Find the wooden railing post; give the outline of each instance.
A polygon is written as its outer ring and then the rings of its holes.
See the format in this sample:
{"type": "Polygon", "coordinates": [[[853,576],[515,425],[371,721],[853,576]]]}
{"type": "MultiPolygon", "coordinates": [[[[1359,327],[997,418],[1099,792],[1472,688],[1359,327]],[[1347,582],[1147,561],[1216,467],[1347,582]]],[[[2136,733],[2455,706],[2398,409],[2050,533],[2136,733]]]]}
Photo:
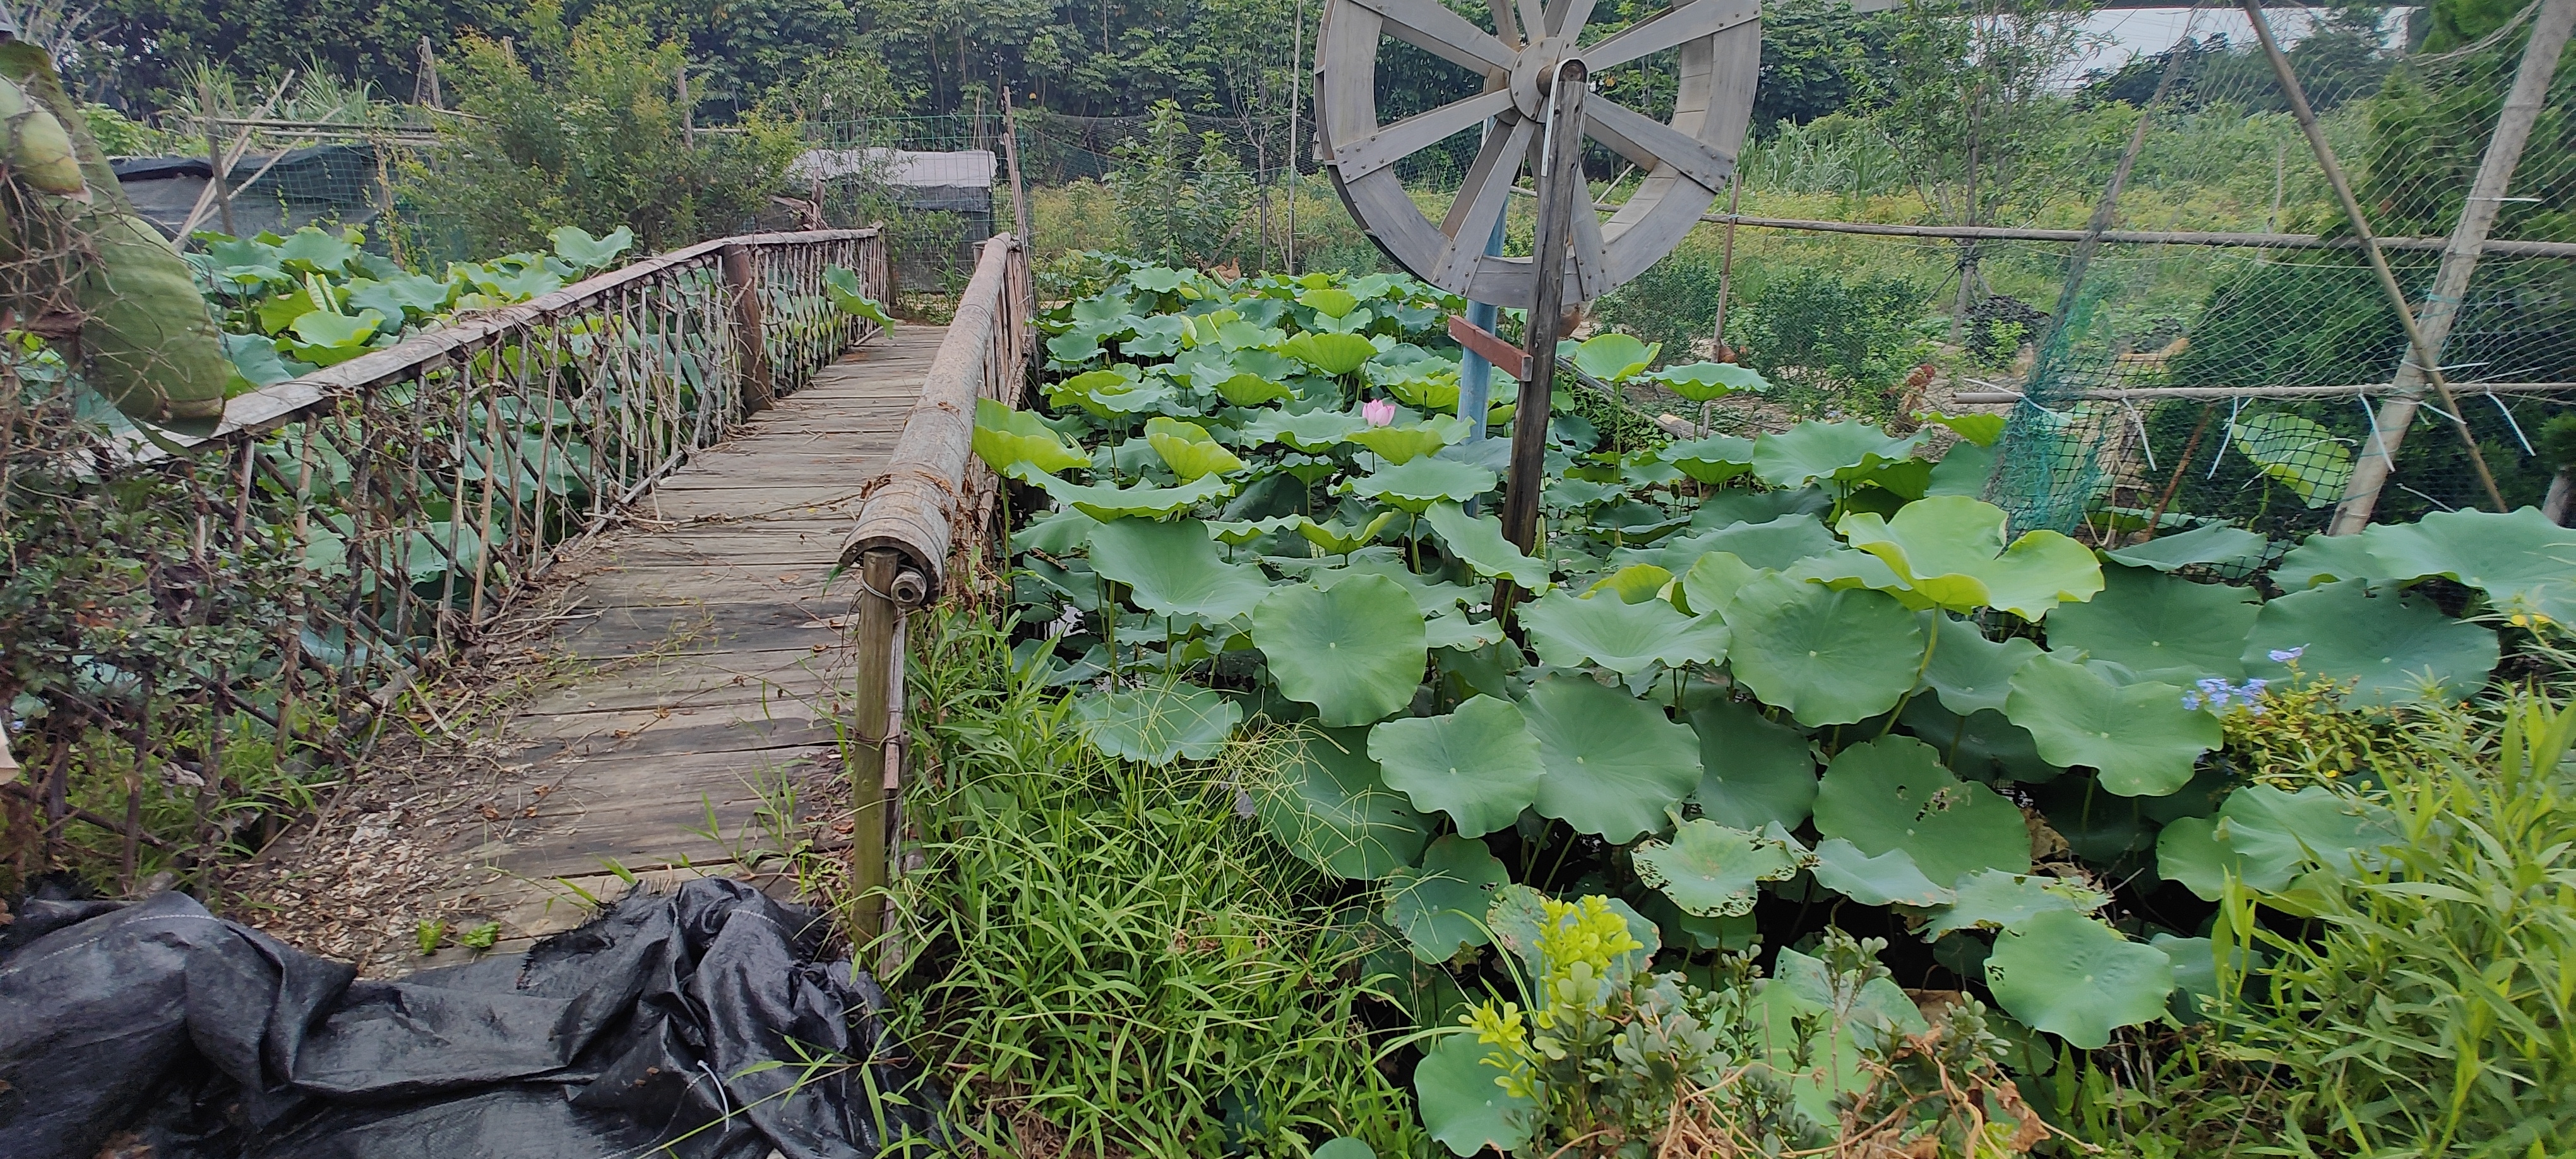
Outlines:
{"type": "Polygon", "coordinates": [[[771,409],[776,403],[764,337],[759,288],[748,246],[727,243],[720,251],[720,271],[732,298],[732,331],[740,368],[740,385],[743,413],[750,414],[771,409]]]}
{"type": "Polygon", "coordinates": [[[895,805],[902,782],[903,610],[922,601],[927,586],[918,572],[904,565],[901,551],[887,546],[865,550],[859,568],[858,622],[854,644],[858,663],[854,692],[856,741],[844,768],[852,784],[854,812],[850,864],[853,896],[861,900],[855,917],[860,938],[881,933],[883,907],[867,899],[889,883],[895,836],[895,805]]]}

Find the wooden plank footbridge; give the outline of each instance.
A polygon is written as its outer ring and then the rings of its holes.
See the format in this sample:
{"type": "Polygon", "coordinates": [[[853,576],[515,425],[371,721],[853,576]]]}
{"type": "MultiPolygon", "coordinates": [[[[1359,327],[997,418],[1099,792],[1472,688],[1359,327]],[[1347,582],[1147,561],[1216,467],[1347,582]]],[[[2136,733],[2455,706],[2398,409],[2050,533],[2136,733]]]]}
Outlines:
{"type": "MultiPolygon", "coordinates": [[[[995,483],[968,454],[976,399],[1015,403],[1030,367],[1032,293],[1024,244],[1007,233],[987,241],[950,324],[877,326],[834,305],[826,271],[851,270],[870,297],[888,300],[889,258],[877,230],[745,235],[669,253],[233,400],[222,425],[185,455],[139,445],[125,469],[179,471],[201,481],[213,551],[283,554],[296,582],[263,648],[284,692],[258,703],[217,679],[201,691],[209,713],[252,714],[288,736],[281,759],[354,768],[390,727],[447,728],[435,698],[405,696],[427,680],[505,656],[545,655],[550,673],[481,744],[519,789],[415,806],[371,830],[356,810],[389,808],[362,778],[323,809],[325,821],[281,839],[305,875],[360,871],[389,828],[413,829],[411,880],[435,894],[376,906],[377,945],[432,909],[462,926],[498,920],[504,943],[570,928],[635,879],[738,872],[739,838],[785,801],[857,792],[845,842],[862,879],[882,870],[900,753],[900,614],[934,598],[949,569],[953,533],[988,512],[995,483]],[[292,545],[254,543],[259,525],[294,528],[292,545]]],[[[182,768],[223,767],[220,745],[107,721],[182,768]]],[[[114,822],[77,816],[41,768],[28,790],[57,821],[114,822]]]]}

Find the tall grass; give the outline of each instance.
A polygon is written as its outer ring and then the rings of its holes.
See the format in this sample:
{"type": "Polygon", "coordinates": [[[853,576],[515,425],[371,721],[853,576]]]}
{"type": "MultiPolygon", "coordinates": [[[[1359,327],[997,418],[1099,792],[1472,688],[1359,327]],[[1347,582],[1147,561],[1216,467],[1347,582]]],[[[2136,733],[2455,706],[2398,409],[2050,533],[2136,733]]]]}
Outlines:
{"type": "Polygon", "coordinates": [[[2437,711],[2419,736],[2422,764],[2391,769],[2386,790],[2403,836],[2385,869],[2352,877],[2312,874],[2276,897],[2231,887],[2214,934],[2222,967],[2236,944],[2275,959],[2247,976],[2244,997],[2220,1011],[2221,1029],[2238,1056],[2274,1068],[2288,1122],[2271,1155],[2333,1154],[2414,1159],[2564,1155],[2576,1150],[2576,849],[2576,771],[2564,763],[2576,734],[2576,707],[2526,689],[2509,693],[2489,712],[2437,711]],[[2256,903],[2306,918],[2298,924],[2262,920],[2256,903]]]}
{"type": "Polygon", "coordinates": [[[1155,769],[1105,759],[1080,740],[1061,692],[1012,674],[1006,633],[958,612],[932,621],[910,680],[927,775],[907,801],[927,861],[901,884],[896,905],[914,956],[892,980],[900,1026],[958,1088],[953,1123],[994,1155],[1301,1156],[1337,1134],[1365,1139],[1386,1155],[1421,1149],[1409,1098],[1378,1069],[1355,1010],[1358,945],[1328,929],[1323,905],[1333,888],[1244,817],[1246,796],[1204,768],[1155,769]]]}

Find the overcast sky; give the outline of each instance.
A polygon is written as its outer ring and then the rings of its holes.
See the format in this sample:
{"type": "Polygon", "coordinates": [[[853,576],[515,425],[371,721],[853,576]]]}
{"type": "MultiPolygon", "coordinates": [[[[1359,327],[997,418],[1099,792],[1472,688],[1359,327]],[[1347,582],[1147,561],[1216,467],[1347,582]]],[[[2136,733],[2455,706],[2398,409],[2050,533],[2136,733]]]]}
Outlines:
{"type": "MultiPolygon", "coordinates": [[[[2241,8],[2231,5],[2203,7],[2196,12],[2188,7],[2098,11],[2086,21],[2089,29],[2109,39],[2077,71],[2117,67],[2135,54],[2152,54],[2172,47],[2188,30],[2193,39],[2204,39],[2213,33],[2225,33],[2231,43],[2250,44],[2254,36],[2241,8]]],[[[2277,36],[2286,42],[2296,40],[2312,22],[2309,9],[2270,9],[2266,14],[2277,36]]],[[[2392,7],[2383,26],[2393,44],[2403,34],[2409,9],[2392,7]]]]}

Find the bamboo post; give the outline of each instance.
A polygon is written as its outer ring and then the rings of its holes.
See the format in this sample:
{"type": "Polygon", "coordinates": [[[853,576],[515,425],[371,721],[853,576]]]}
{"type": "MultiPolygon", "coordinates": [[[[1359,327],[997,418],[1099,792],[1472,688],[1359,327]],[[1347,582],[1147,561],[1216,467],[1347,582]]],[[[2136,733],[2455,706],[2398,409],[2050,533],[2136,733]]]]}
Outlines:
{"type": "Polygon", "coordinates": [[[1030,237],[1030,220],[1022,174],[1016,143],[1016,122],[1014,106],[1007,81],[997,77],[1001,88],[1004,129],[1003,141],[1007,175],[1010,184],[1016,234],[1025,244],[1030,237]]]}
{"type": "MultiPolygon", "coordinates": [[[[1741,165],[1730,173],[1728,202],[1723,240],[1719,288],[1712,328],[1712,358],[1717,361],[1733,361],[1728,357],[1729,349],[1724,339],[1726,318],[1731,295],[1732,265],[1734,256],[1741,181],[1741,165]]],[[[1704,406],[1700,435],[1706,436],[1706,410],[1704,406]]]]}
{"type": "Polygon", "coordinates": [[[2534,20],[2515,80],[2425,300],[2420,325],[2431,354],[2401,364],[2394,378],[2402,393],[2383,402],[2367,443],[2327,530],[2329,534],[2354,534],[2368,525],[2394,465],[2393,459],[2419,407],[2425,367],[2436,366],[2504,198],[2576,20],[2576,0],[2547,0],[2534,20]]]}
{"type": "Polygon", "coordinates": [[[207,148],[210,169],[209,191],[216,204],[222,229],[229,236],[237,236],[227,182],[228,155],[220,139],[213,88],[209,79],[201,77],[199,83],[199,112],[207,148]]]}
{"type": "Polygon", "coordinates": [[[685,60],[675,70],[676,98],[683,131],[684,147],[694,150],[695,140],[693,115],[694,111],[694,102],[691,95],[685,60]]]}
{"type": "Polygon", "coordinates": [[[2364,255],[2404,329],[2417,366],[2440,397],[2463,442],[2473,466],[2497,511],[2507,510],[2491,472],[2439,366],[2439,344],[2431,341],[2418,325],[2412,307],[2377,244],[2376,237],[2287,58],[2281,50],[2262,11],[2262,0],[2240,0],[2240,4],[2264,49],[2280,87],[2354,229],[2364,255]]]}
{"type": "Polygon", "coordinates": [[[1303,0],[1298,0],[1292,27],[1291,102],[1288,123],[1285,175],[1287,182],[1287,196],[1284,211],[1284,231],[1283,262],[1286,274],[1296,274],[1296,220],[1298,172],[1298,156],[1303,148],[1300,140],[1299,127],[1304,77],[1302,43],[1303,0]]]}
{"type": "MultiPolygon", "coordinates": [[[[1508,489],[1502,519],[1505,535],[1525,553],[1536,551],[1538,511],[1551,406],[1550,395],[1556,364],[1556,344],[1563,329],[1565,268],[1574,212],[1591,212],[1580,165],[1586,69],[1580,61],[1566,61],[1557,68],[1549,94],[1550,113],[1542,145],[1537,228],[1534,253],[1535,290],[1525,329],[1526,372],[1516,404],[1508,489]]],[[[1510,583],[1502,580],[1495,602],[1499,613],[1508,611],[1510,583]]]]}
{"type": "Polygon", "coordinates": [[[740,364],[742,408],[746,415],[771,409],[776,402],[763,334],[763,322],[757,277],[752,267],[749,248],[740,244],[726,244],[720,251],[720,272],[733,300],[731,327],[740,364]]]}
{"type": "Polygon", "coordinates": [[[432,42],[428,34],[422,34],[418,43],[419,72],[416,81],[415,103],[423,104],[432,109],[443,109],[443,95],[432,42]]]}

